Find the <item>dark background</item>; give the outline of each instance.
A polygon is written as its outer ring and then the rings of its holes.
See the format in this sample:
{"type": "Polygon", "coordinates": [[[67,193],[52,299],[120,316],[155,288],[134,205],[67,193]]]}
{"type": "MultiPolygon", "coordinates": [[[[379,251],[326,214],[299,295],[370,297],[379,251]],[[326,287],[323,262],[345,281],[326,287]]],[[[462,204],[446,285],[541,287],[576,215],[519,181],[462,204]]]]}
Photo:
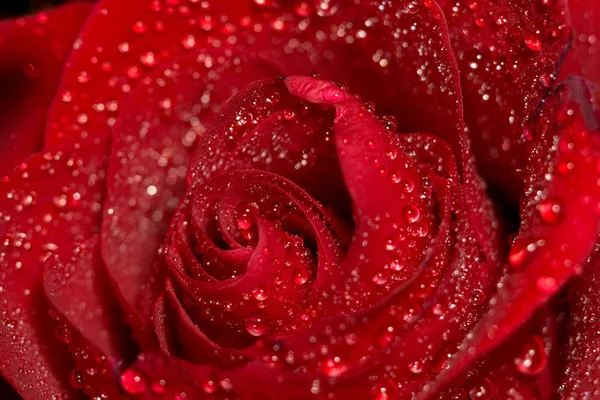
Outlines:
{"type": "Polygon", "coordinates": [[[11,16],[15,16],[33,12],[42,9],[65,2],[65,0],[0,0],[0,15],[6,17],[11,16]]]}

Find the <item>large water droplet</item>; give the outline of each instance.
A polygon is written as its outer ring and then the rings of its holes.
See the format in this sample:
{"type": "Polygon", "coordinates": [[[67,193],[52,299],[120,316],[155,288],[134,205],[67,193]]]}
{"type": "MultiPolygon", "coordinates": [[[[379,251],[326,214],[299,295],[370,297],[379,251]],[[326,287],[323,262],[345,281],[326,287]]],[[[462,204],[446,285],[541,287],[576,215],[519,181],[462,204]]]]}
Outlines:
{"type": "Polygon", "coordinates": [[[527,375],[532,375],[537,374],[543,370],[547,363],[547,356],[545,350],[545,346],[542,340],[539,336],[535,335],[525,342],[514,359],[515,365],[520,372],[527,375]]]}
{"type": "Polygon", "coordinates": [[[135,395],[140,394],[145,392],[147,388],[146,380],[141,372],[135,368],[130,368],[123,372],[120,376],[120,383],[123,390],[129,394],[135,395]]]}
{"type": "Polygon", "coordinates": [[[419,208],[415,205],[408,205],[404,208],[403,212],[405,220],[408,223],[413,223],[418,221],[420,217],[420,213],[419,208]]]}
{"type": "Polygon", "coordinates": [[[537,208],[540,216],[543,221],[549,224],[555,224],[561,222],[564,216],[564,209],[561,200],[556,198],[551,198],[543,200],[539,203],[537,208]]]}
{"type": "Polygon", "coordinates": [[[308,272],[306,268],[304,267],[297,267],[293,269],[292,277],[294,284],[298,285],[302,285],[306,283],[308,279],[308,272]]]}
{"type": "Polygon", "coordinates": [[[259,313],[254,313],[246,318],[245,323],[245,327],[248,333],[254,336],[259,337],[264,335],[269,332],[271,328],[270,324],[266,320],[263,314],[259,313]]]}
{"type": "Polygon", "coordinates": [[[469,391],[469,396],[472,400],[491,399],[494,393],[494,386],[490,380],[484,377],[482,380],[472,387],[469,391]]]}
{"type": "Polygon", "coordinates": [[[510,266],[515,270],[521,270],[530,262],[538,248],[545,243],[543,240],[535,240],[519,238],[515,242],[511,248],[509,252],[508,259],[510,266]]]}

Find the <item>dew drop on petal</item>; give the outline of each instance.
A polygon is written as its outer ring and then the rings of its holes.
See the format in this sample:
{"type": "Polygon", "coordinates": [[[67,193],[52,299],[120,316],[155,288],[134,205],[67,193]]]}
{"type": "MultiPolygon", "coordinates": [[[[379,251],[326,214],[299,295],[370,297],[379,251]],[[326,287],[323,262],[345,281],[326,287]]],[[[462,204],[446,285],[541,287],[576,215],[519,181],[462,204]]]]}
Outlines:
{"type": "Polygon", "coordinates": [[[253,313],[245,319],[245,327],[248,333],[249,333],[253,336],[259,337],[264,335],[270,331],[271,327],[269,323],[268,323],[263,315],[259,313],[253,313]]]}
{"type": "Polygon", "coordinates": [[[538,278],[536,282],[536,284],[539,290],[544,294],[551,294],[555,291],[557,287],[557,283],[555,279],[552,277],[541,276],[543,277],[538,278]]]}
{"type": "Polygon", "coordinates": [[[525,36],[525,43],[526,45],[530,50],[538,52],[542,50],[542,43],[540,38],[538,34],[532,33],[526,33],[525,36]]]}
{"type": "Polygon", "coordinates": [[[509,263],[513,270],[521,270],[530,262],[539,246],[539,241],[536,241],[519,238],[515,242],[512,246],[509,252],[508,259],[509,263]]]}
{"type": "Polygon", "coordinates": [[[487,378],[483,378],[483,379],[472,387],[469,391],[469,397],[473,400],[479,400],[492,399],[494,394],[494,386],[492,382],[487,378]]]}
{"type": "Polygon", "coordinates": [[[202,388],[205,393],[210,394],[214,394],[217,390],[217,386],[214,380],[207,380],[202,383],[202,388]]]}
{"type": "Polygon", "coordinates": [[[145,392],[147,388],[146,381],[142,373],[135,368],[129,368],[120,375],[120,382],[121,386],[126,393],[134,395],[139,394],[145,392]]]}
{"type": "Polygon", "coordinates": [[[537,208],[540,216],[543,221],[549,224],[555,224],[561,222],[564,216],[564,210],[561,199],[551,198],[544,200],[539,203],[537,208]]]}
{"type": "Polygon", "coordinates": [[[252,291],[252,293],[253,297],[258,301],[262,301],[266,300],[269,296],[269,293],[267,289],[263,288],[257,288],[252,291]]]}
{"type": "Polygon", "coordinates": [[[534,334],[531,338],[529,338],[519,350],[517,355],[515,356],[514,361],[517,368],[520,372],[526,375],[533,375],[537,374],[543,370],[547,363],[547,356],[545,350],[545,346],[541,338],[534,334]]]}
{"type": "Polygon", "coordinates": [[[420,213],[419,208],[415,205],[409,205],[404,208],[403,212],[405,220],[408,223],[413,223],[418,221],[420,217],[420,213]]]}
{"type": "Polygon", "coordinates": [[[78,370],[74,369],[69,375],[69,382],[71,386],[78,389],[83,387],[83,383],[81,375],[78,370]]]}
{"type": "Polygon", "coordinates": [[[326,375],[330,377],[338,377],[344,374],[349,368],[343,363],[339,357],[331,357],[333,358],[328,358],[322,363],[321,367],[321,371],[326,375]]]}
{"type": "Polygon", "coordinates": [[[292,276],[294,284],[298,285],[302,285],[306,283],[308,279],[308,272],[305,267],[295,267],[293,271],[292,276]]]}

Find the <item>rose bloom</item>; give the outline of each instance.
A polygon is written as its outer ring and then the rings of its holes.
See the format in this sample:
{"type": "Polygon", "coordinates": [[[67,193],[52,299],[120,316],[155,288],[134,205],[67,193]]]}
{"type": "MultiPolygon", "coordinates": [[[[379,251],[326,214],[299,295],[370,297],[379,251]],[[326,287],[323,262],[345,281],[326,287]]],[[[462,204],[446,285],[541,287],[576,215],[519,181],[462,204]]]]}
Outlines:
{"type": "Polygon", "coordinates": [[[600,399],[600,251],[596,245],[600,222],[600,47],[600,5],[590,0],[102,0],[95,2],[70,2],[36,14],[0,21],[0,363],[2,399],[436,399],[600,399]]]}

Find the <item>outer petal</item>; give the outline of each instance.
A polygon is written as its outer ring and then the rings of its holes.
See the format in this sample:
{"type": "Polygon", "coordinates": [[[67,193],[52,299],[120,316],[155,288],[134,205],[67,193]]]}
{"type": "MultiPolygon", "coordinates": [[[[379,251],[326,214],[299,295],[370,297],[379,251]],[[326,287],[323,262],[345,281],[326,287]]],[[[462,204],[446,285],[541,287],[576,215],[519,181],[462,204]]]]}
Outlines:
{"type": "Polygon", "coordinates": [[[500,281],[498,292],[490,303],[490,309],[462,345],[449,370],[442,374],[437,381],[425,387],[423,397],[433,396],[432,389],[437,388],[450,377],[455,376],[478,357],[497,346],[563,287],[568,279],[581,272],[581,268],[594,246],[600,225],[597,206],[600,202],[599,173],[597,161],[600,156],[600,139],[598,127],[585,94],[585,86],[579,81],[573,81],[549,98],[538,120],[537,131],[539,138],[530,160],[528,189],[523,214],[523,221],[518,239],[513,245],[509,254],[510,271],[500,281]],[[568,241],[564,241],[564,232],[569,232],[571,236],[568,241]]]}
{"type": "Polygon", "coordinates": [[[77,155],[59,152],[46,152],[37,154],[28,159],[0,183],[0,191],[4,197],[0,203],[2,250],[0,254],[0,301],[4,323],[0,327],[0,352],[4,355],[0,364],[0,373],[25,397],[31,399],[43,399],[56,395],[74,395],[73,388],[69,388],[67,376],[72,367],[70,358],[51,333],[55,325],[46,312],[48,308],[41,290],[41,264],[52,253],[69,252],[73,242],[87,237],[98,230],[103,187],[103,176],[98,174],[105,160],[103,155],[96,155],[89,149],[81,149],[77,155]],[[78,156],[86,157],[85,161],[78,156]]]}
{"type": "Polygon", "coordinates": [[[0,97],[0,177],[4,175],[26,158],[43,148],[43,137],[48,109],[57,89],[65,61],[79,32],[91,9],[91,5],[86,3],[74,3],[32,16],[0,22],[0,86],[2,90],[0,97]]]}
{"type": "Polygon", "coordinates": [[[129,330],[125,325],[119,305],[106,275],[100,254],[99,239],[95,236],[81,244],[75,244],[71,255],[61,258],[54,256],[47,260],[44,266],[43,282],[45,294],[52,306],[60,326],[70,337],[69,350],[77,364],[71,375],[71,382],[77,385],[81,385],[86,393],[92,396],[109,396],[114,399],[120,396],[114,374],[119,370],[120,365],[133,361],[135,348],[129,337],[129,330]]]}
{"type": "MultiPolygon", "coordinates": [[[[56,98],[50,112],[45,142],[47,147],[63,143],[72,143],[76,141],[105,141],[110,134],[111,121],[118,113],[133,86],[142,78],[160,65],[193,48],[230,46],[225,40],[228,13],[221,16],[231,2],[218,1],[202,2],[186,2],[163,0],[102,0],[97,3],[70,57],[56,98]],[[223,28],[223,36],[213,37],[213,29],[223,28]],[[62,101],[66,93],[70,101],[62,101]],[[220,20],[220,26],[216,26],[215,20],[220,20]],[[217,9],[214,16],[213,11],[215,4],[217,9]],[[219,41],[215,46],[212,41],[219,41]]],[[[251,3],[244,1],[234,1],[236,6],[231,9],[241,13],[249,9],[251,3]]],[[[237,24],[239,19],[231,15],[232,22],[237,24]]]]}

